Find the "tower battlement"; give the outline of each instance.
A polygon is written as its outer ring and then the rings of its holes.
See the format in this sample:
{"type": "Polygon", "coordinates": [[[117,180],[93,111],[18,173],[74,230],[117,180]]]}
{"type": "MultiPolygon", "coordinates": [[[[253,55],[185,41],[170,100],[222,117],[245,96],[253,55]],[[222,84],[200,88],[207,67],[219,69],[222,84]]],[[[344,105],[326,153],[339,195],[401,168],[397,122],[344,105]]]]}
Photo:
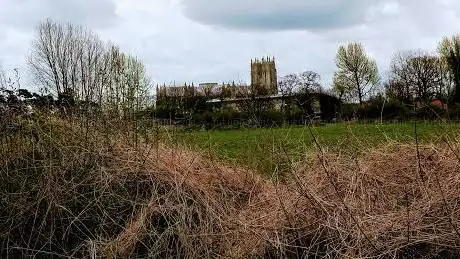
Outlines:
{"type": "Polygon", "coordinates": [[[251,87],[255,95],[275,95],[278,93],[277,82],[277,72],[276,67],[275,58],[265,57],[264,58],[251,60],[251,87]]]}

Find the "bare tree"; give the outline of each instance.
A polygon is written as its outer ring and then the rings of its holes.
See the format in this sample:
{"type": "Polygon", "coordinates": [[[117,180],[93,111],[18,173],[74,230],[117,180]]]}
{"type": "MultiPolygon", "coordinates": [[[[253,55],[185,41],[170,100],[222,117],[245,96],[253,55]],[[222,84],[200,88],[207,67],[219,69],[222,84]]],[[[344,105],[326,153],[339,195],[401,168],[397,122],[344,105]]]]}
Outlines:
{"type": "Polygon", "coordinates": [[[284,96],[290,96],[294,94],[297,90],[299,87],[299,80],[297,75],[295,74],[289,74],[287,75],[282,77],[279,82],[278,84],[279,86],[279,90],[283,97],[284,96]]]}
{"type": "Polygon", "coordinates": [[[4,90],[7,89],[8,83],[7,77],[5,72],[2,66],[0,64],[0,90],[4,90]]]}
{"type": "Polygon", "coordinates": [[[440,61],[438,57],[429,55],[422,52],[406,52],[398,54],[393,60],[391,67],[391,85],[390,89],[392,94],[399,97],[399,99],[407,101],[421,100],[426,102],[430,101],[433,97],[442,95],[442,89],[440,86],[442,79],[440,61]]]}
{"type": "Polygon", "coordinates": [[[409,87],[401,82],[391,78],[390,77],[386,83],[385,81],[384,87],[386,96],[390,99],[394,100],[398,100],[404,103],[412,103],[413,99],[413,95],[409,87]]]}
{"type": "Polygon", "coordinates": [[[284,98],[284,105],[287,111],[291,111],[291,104],[294,104],[305,111],[305,112],[310,114],[312,110],[312,104],[314,100],[311,93],[315,92],[319,92],[321,89],[319,82],[320,76],[318,73],[311,71],[306,71],[299,74],[289,74],[281,78],[278,84],[280,92],[284,98]]]}
{"type": "Polygon", "coordinates": [[[341,46],[338,50],[336,59],[336,63],[338,70],[334,76],[334,86],[337,92],[342,96],[348,96],[356,98],[361,104],[366,97],[370,94],[372,90],[379,82],[378,69],[375,61],[368,56],[367,56],[363,47],[360,43],[351,43],[346,46],[341,46]]]}
{"type": "Polygon", "coordinates": [[[9,73],[6,72],[0,64],[0,91],[7,91],[11,92],[11,91],[15,92],[19,90],[21,88],[21,84],[20,83],[21,79],[18,68],[13,68],[14,75],[11,74],[11,72],[9,73]]]}
{"type": "Polygon", "coordinates": [[[95,101],[100,100],[101,88],[101,77],[109,71],[101,71],[101,68],[106,68],[103,63],[106,50],[102,41],[93,33],[80,26],[76,26],[72,24],[61,24],[48,19],[37,26],[37,35],[32,44],[32,49],[29,59],[29,64],[36,80],[43,88],[57,95],[67,92],[71,92],[75,94],[75,98],[88,101],[95,101]]]}
{"type": "Polygon", "coordinates": [[[144,66],[140,60],[121,52],[119,48],[110,44],[105,44],[91,31],[69,23],[64,25],[48,19],[37,27],[37,36],[33,43],[29,63],[36,80],[43,88],[57,95],[67,94],[71,93],[76,99],[88,102],[96,102],[114,110],[116,114],[122,115],[139,108],[144,104],[150,85],[150,81],[146,75],[144,66]]]}
{"type": "Polygon", "coordinates": [[[319,92],[320,88],[320,84],[319,81],[321,78],[319,74],[315,72],[311,71],[307,71],[300,73],[298,76],[300,91],[303,92],[319,92]]]}
{"type": "Polygon", "coordinates": [[[319,81],[321,76],[317,73],[312,71],[306,71],[299,74],[289,74],[281,78],[278,84],[279,86],[279,90],[283,96],[289,96],[298,93],[303,92],[301,93],[317,92],[320,87],[319,81]]]}
{"type": "Polygon", "coordinates": [[[35,77],[42,87],[57,94],[61,93],[70,88],[75,88],[79,79],[78,74],[79,70],[76,58],[82,52],[81,45],[77,41],[82,35],[82,28],[76,28],[70,24],[66,26],[54,22],[48,19],[37,27],[37,35],[32,44],[32,51],[29,58],[29,62],[35,77]]]}

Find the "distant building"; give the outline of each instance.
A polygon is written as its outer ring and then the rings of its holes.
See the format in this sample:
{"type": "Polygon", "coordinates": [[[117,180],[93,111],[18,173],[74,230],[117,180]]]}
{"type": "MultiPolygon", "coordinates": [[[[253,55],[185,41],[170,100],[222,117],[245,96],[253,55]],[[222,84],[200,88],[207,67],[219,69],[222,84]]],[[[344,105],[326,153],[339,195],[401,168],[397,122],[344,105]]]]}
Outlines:
{"type": "Polygon", "coordinates": [[[232,84],[227,84],[223,83],[222,85],[213,82],[201,83],[196,88],[193,84],[185,85],[175,86],[157,86],[157,98],[170,97],[174,97],[185,98],[195,96],[204,96],[213,99],[217,98],[221,99],[232,98],[230,99],[251,97],[273,96],[278,94],[277,75],[277,70],[274,58],[264,58],[260,59],[251,60],[251,85],[237,85],[233,82],[232,84]]]}
{"type": "Polygon", "coordinates": [[[185,84],[186,85],[179,86],[173,85],[175,86],[168,86],[164,85],[162,86],[157,86],[157,97],[182,97],[193,96],[196,94],[197,90],[194,86],[193,84],[189,85],[185,84]]]}
{"type": "Polygon", "coordinates": [[[213,88],[218,86],[218,83],[200,83],[199,86],[199,88],[213,88]]]}
{"type": "Polygon", "coordinates": [[[263,96],[276,95],[278,92],[277,75],[277,71],[275,62],[275,58],[262,58],[261,60],[255,59],[253,62],[251,59],[251,85],[253,93],[257,96],[263,96]]]}
{"type": "Polygon", "coordinates": [[[218,94],[218,83],[200,83],[198,89],[199,95],[204,95],[202,96],[210,97],[214,96],[218,94]]]}
{"type": "Polygon", "coordinates": [[[311,93],[307,96],[300,96],[300,101],[295,94],[289,95],[282,95],[278,93],[277,72],[275,58],[264,58],[251,60],[250,69],[251,85],[244,84],[226,83],[219,84],[212,82],[200,83],[197,88],[192,84],[177,85],[171,86],[157,86],[157,104],[160,105],[164,104],[177,107],[182,115],[186,114],[190,115],[190,111],[200,106],[200,109],[207,109],[211,110],[229,108],[236,110],[255,113],[263,107],[269,107],[279,110],[283,110],[287,105],[291,106],[295,106],[302,110],[307,116],[320,116],[325,120],[331,120],[336,116],[336,112],[340,104],[340,100],[333,96],[321,92],[311,93]]]}

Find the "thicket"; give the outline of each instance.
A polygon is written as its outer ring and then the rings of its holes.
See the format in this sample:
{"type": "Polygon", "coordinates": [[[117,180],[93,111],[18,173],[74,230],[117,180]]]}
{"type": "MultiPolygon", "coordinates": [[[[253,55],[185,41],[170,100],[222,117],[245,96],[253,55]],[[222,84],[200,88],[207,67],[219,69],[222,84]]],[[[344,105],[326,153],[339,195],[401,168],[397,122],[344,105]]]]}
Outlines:
{"type": "Polygon", "coordinates": [[[457,258],[460,254],[459,241],[460,211],[455,205],[460,198],[459,162],[457,154],[458,140],[446,137],[444,144],[427,146],[395,144],[370,150],[362,150],[361,155],[344,153],[336,154],[325,152],[317,141],[317,152],[305,154],[305,159],[295,165],[285,153],[282,145],[270,147],[278,164],[283,167],[283,176],[275,169],[269,180],[253,172],[228,166],[216,160],[191,151],[171,141],[161,141],[173,136],[167,128],[140,128],[137,121],[101,115],[68,116],[63,117],[40,111],[31,116],[12,113],[3,113],[0,122],[0,233],[0,257],[37,257],[58,258],[62,257],[155,258],[205,258],[228,257],[232,258],[379,257],[402,258],[457,258]]]}

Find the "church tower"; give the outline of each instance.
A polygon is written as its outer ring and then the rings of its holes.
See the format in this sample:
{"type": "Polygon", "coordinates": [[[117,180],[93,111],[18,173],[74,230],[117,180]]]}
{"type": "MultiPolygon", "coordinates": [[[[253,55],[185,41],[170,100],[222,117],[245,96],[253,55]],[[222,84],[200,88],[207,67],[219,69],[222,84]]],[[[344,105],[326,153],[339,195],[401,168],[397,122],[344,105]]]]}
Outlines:
{"type": "Polygon", "coordinates": [[[276,68],[275,59],[267,57],[260,60],[259,59],[251,60],[251,87],[253,92],[256,96],[271,95],[275,95],[278,93],[277,80],[277,72],[276,68]]]}

